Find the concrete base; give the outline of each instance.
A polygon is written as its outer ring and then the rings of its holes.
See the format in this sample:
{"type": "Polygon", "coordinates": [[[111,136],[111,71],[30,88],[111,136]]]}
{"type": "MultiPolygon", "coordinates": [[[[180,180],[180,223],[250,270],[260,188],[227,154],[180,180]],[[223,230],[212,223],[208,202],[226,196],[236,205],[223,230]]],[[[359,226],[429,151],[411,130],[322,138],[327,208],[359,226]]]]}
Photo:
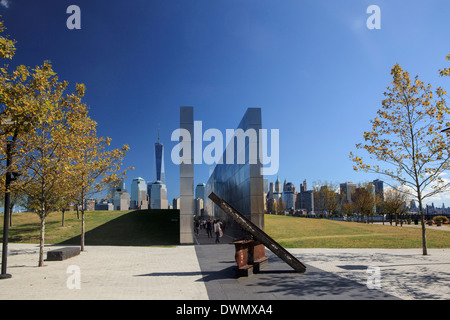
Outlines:
{"type": "Polygon", "coordinates": [[[0,274],[0,280],[7,279],[13,278],[12,277],[12,275],[10,274],[0,274]]]}
{"type": "Polygon", "coordinates": [[[80,248],[78,247],[66,247],[64,248],[56,249],[48,252],[47,255],[47,261],[63,261],[67,259],[71,258],[80,254],[80,248]]]}

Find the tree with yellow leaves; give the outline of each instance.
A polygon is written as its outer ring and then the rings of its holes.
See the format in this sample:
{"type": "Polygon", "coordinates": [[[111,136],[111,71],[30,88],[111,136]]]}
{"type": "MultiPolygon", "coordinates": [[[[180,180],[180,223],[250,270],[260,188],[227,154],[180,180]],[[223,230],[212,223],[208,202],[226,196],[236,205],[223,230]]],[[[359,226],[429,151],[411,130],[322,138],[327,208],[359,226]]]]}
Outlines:
{"type": "Polygon", "coordinates": [[[445,97],[446,93],[440,86],[433,92],[431,84],[425,85],[417,76],[411,80],[409,73],[396,64],[391,71],[393,79],[392,84],[384,94],[385,97],[375,119],[371,121],[372,129],[363,135],[365,142],[355,145],[359,149],[365,150],[369,155],[369,159],[375,163],[370,163],[361,157],[350,152],[350,157],[354,163],[354,171],[362,170],[366,172],[373,172],[387,176],[403,188],[398,190],[405,192],[410,196],[418,200],[422,226],[422,234],[423,254],[427,256],[427,249],[423,207],[423,203],[425,199],[449,189],[450,185],[441,178],[441,174],[450,168],[450,140],[440,132],[450,125],[445,118],[450,115],[450,110],[446,104],[445,97]]]}
{"type": "Polygon", "coordinates": [[[97,123],[88,117],[86,107],[81,101],[85,88],[81,84],[78,88],[79,95],[73,95],[65,101],[70,110],[79,110],[79,112],[73,113],[74,117],[71,121],[72,125],[70,133],[67,137],[70,141],[70,145],[68,149],[70,160],[66,167],[67,180],[74,186],[75,203],[81,207],[81,250],[84,251],[85,243],[85,215],[86,201],[105,189],[112,184],[117,182],[125,177],[126,173],[130,168],[122,171],[123,160],[129,148],[127,144],[120,148],[109,150],[111,139],[109,138],[98,137],[96,129],[97,123]]]}
{"type": "Polygon", "coordinates": [[[71,143],[68,137],[73,125],[71,120],[76,110],[65,108],[63,93],[67,86],[66,82],[60,83],[55,75],[48,85],[35,100],[34,105],[45,106],[40,121],[34,123],[30,130],[21,134],[17,140],[17,153],[15,166],[22,175],[19,183],[15,187],[21,189],[28,199],[27,207],[36,213],[40,219],[40,241],[39,266],[43,266],[45,234],[45,222],[47,215],[57,209],[59,199],[67,188],[67,179],[64,171],[69,161],[69,150],[71,143]]]}
{"type": "MultiPolygon", "coordinates": [[[[450,68],[445,68],[440,70],[439,71],[441,76],[450,76],[450,68]]],[[[448,55],[447,54],[446,59],[450,61],[450,55],[448,55]]]]}

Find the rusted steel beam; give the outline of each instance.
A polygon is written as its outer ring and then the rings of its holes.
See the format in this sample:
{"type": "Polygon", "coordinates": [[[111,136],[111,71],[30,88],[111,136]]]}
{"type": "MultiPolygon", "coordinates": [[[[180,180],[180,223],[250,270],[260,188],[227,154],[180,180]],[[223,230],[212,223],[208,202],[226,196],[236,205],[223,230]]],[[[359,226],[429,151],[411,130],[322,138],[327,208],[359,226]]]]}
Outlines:
{"type": "Polygon", "coordinates": [[[306,271],[306,266],[302,263],[279,244],[258,227],[248,219],[240,213],[228,203],[222,199],[212,192],[208,197],[235,221],[235,222],[252,235],[254,239],[262,243],[270,250],[290,266],[297,272],[302,273],[306,271]]]}

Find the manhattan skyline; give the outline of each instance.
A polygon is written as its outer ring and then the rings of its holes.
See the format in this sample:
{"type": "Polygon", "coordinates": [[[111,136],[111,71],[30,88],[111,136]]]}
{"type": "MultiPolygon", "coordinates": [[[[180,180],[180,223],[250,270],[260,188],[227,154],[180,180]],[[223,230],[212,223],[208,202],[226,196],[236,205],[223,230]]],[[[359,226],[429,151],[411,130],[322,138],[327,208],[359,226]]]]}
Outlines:
{"type": "MultiPolygon", "coordinates": [[[[128,189],[134,177],[142,177],[148,182],[154,180],[154,149],[160,123],[160,141],[164,145],[165,175],[169,201],[179,196],[179,167],[170,161],[170,152],[177,143],[170,140],[172,132],[179,127],[179,106],[195,106],[194,120],[203,121],[204,128],[235,129],[248,106],[261,108],[263,129],[279,129],[280,137],[279,171],[276,175],[264,177],[272,181],[286,179],[298,188],[302,181],[363,182],[378,179],[388,182],[384,176],[354,172],[348,155],[362,139],[383,100],[383,93],[391,81],[390,70],[397,62],[409,72],[435,87],[450,88],[450,79],[438,77],[438,69],[450,66],[444,57],[450,53],[450,43],[446,40],[450,30],[450,23],[446,15],[450,8],[448,1],[300,1],[296,0],[276,1],[233,0],[145,1],[112,2],[106,1],[54,1],[8,0],[0,4],[0,13],[7,29],[5,33],[17,41],[17,52],[10,66],[23,64],[32,68],[50,59],[60,79],[69,81],[71,89],[78,83],[84,83],[87,89],[84,101],[90,108],[90,116],[98,122],[98,135],[111,137],[113,148],[127,143],[131,148],[125,159],[124,167],[134,166],[125,182],[128,189]],[[67,6],[77,4],[81,10],[81,30],[69,30],[66,26],[67,6]],[[374,4],[381,8],[381,30],[371,30],[366,27],[367,8],[374,4]]],[[[209,165],[195,165],[195,185],[208,181],[209,165]]],[[[450,193],[428,199],[426,203],[450,206],[450,193]]]]}

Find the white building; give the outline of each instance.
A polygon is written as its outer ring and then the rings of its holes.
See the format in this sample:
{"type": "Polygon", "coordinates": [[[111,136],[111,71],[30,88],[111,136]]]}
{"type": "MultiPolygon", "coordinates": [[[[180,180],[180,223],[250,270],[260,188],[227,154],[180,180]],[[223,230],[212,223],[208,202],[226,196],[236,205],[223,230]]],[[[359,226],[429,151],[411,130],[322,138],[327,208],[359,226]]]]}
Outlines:
{"type": "Polygon", "coordinates": [[[130,205],[131,209],[148,209],[147,190],[147,185],[144,179],[140,177],[133,179],[131,186],[131,198],[130,205]]]}
{"type": "Polygon", "coordinates": [[[151,209],[168,209],[167,191],[165,186],[162,182],[158,180],[151,185],[151,209]]]}

